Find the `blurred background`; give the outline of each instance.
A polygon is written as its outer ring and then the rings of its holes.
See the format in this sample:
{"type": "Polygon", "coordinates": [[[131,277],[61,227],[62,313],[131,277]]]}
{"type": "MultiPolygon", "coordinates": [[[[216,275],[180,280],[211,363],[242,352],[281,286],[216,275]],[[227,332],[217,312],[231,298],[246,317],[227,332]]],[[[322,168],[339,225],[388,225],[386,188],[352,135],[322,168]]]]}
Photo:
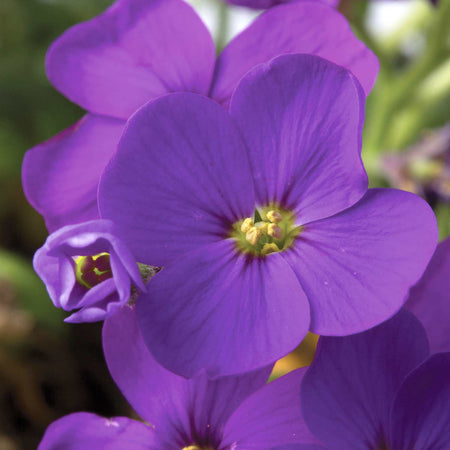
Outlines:
{"type": "MultiPolygon", "coordinates": [[[[43,243],[47,235],[43,220],[27,203],[22,193],[20,175],[22,159],[26,150],[66,128],[82,116],[83,111],[58,94],[46,79],[44,67],[45,54],[50,43],[68,27],[97,15],[111,4],[112,0],[0,0],[0,450],[35,449],[48,423],[65,414],[85,410],[108,416],[132,414],[110,377],[103,361],[100,338],[101,324],[68,325],[63,322],[64,315],[51,304],[44,286],[33,272],[31,262],[33,254],[43,243]]],[[[363,149],[363,156],[372,186],[390,186],[414,192],[424,197],[437,213],[441,239],[450,234],[450,1],[442,0],[435,8],[426,0],[383,1],[343,0],[339,8],[346,16],[357,34],[379,57],[381,68],[377,83],[367,102],[363,149]]],[[[226,6],[218,0],[190,0],[210,28],[219,49],[234,35],[261,12],[226,6]]],[[[310,362],[317,337],[309,336],[297,351],[277,364],[275,376],[310,362]]]]}

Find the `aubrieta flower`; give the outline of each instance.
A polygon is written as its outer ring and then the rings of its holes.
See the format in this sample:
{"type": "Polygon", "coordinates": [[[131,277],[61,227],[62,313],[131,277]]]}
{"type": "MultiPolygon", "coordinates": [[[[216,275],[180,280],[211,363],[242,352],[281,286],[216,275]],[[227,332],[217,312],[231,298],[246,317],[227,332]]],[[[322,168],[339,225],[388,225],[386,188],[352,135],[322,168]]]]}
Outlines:
{"type": "Polygon", "coordinates": [[[43,246],[36,252],[33,262],[34,267],[37,273],[46,285],[49,295],[55,306],[68,311],[76,311],[64,321],[69,322],[90,322],[103,320],[129,301],[134,289],[136,297],[139,291],[145,291],[141,273],[135,259],[122,241],[115,236],[113,223],[108,220],[95,220],[75,225],[63,227],[49,236],[43,246]]]}
{"type": "Polygon", "coordinates": [[[371,449],[390,450],[434,450],[450,448],[450,352],[437,353],[430,356],[426,332],[420,323],[410,312],[403,310],[388,321],[369,331],[353,336],[334,338],[320,337],[316,357],[302,380],[300,400],[303,420],[314,436],[314,440],[304,439],[301,444],[289,446],[292,450],[305,448],[341,450],[367,450],[371,449]]]}
{"type": "Polygon", "coordinates": [[[216,60],[213,40],[205,26],[192,8],[181,0],[119,0],[103,14],[87,22],[76,25],[61,36],[51,47],[47,56],[47,74],[52,84],[68,98],[87,110],[88,114],[76,124],[52,139],[30,150],[25,156],[22,175],[24,190],[29,201],[44,217],[50,231],[66,225],[98,218],[96,193],[101,174],[114,153],[126,122],[132,113],[148,101],[170,92],[184,91],[209,96],[227,108],[232,94],[240,80],[250,69],[279,55],[291,53],[307,53],[316,54],[345,67],[353,72],[368,93],[374,83],[378,69],[378,61],[372,52],[356,39],[344,17],[329,7],[316,3],[305,2],[277,7],[261,15],[226,47],[216,60]]]}
{"type": "Polygon", "coordinates": [[[439,243],[433,256],[422,277],[419,281],[410,291],[409,297],[405,305],[420,321],[426,330],[430,346],[431,353],[450,351],[450,297],[449,293],[450,273],[450,237],[439,243]]]}
{"type": "Polygon", "coordinates": [[[301,435],[310,435],[301,420],[298,398],[304,370],[300,369],[264,386],[271,369],[267,367],[247,374],[210,380],[202,373],[190,380],[177,376],[158,365],[145,346],[135,321],[135,310],[127,305],[116,314],[106,320],[103,331],[104,352],[111,375],[129,402],[146,423],[122,417],[104,418],[88,413],[76,413],[63,417],[49,426],[39,446],[39,450],[87,450],[91,449],[130,450],[196,450],[269,449],[276,446],[298,442],[301,435]]]}
{"type": "Polygon", "coordinates": [[[115,221],[117,232],[140,262],[164,267],[147,286],[148,291],[137,299],[138,318],[146,343],[160,364],[189,378],[203,368],[212,376],[244,372],[269,364],[296,347],[309,329],[317,334],[344,335],[368,329],[393,315],[404,303],[409,287],[419,279],[435,248],[437,239],[436,219],[425,201],[410,193],[389,189],[367,189],[367,177],[360,157],[364,96],[356,78],[348,71],[316,56],[289,54],[257,67],[241,81],[232,99],[230,113],[203,96],[186,93],[169,94],[144,106],[129,121],[117,153],[103,175],[98,192],[101,216],[115,221]]]}

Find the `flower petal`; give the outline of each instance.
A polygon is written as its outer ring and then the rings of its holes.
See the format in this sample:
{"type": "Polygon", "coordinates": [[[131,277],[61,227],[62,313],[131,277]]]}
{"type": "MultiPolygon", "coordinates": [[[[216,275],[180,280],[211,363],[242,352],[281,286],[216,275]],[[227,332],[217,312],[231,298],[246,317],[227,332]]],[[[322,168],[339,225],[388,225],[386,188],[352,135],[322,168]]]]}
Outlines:
{"type": "Polygon", "coordinates": [[[302,368],[289,373],[263,387],[242,403],[230,418],[225,427],[223,445],[227,448],[233,448],[233,443],[237,448],[256,449],[269,448],[282,445],[296,443],[314,444],[318,443],[307,427],[303,420],[300,407],[300,385],[307,368],[302,368]]]}
{"type": "Polygon", "coordinates": [[[360,155],[364,108],[364,100],[357,82],[347,70],[315,56],[307,55],[290,55],[277,58],[265,65],[260,65],[243,79],[236,91],[231,104],[231,114],[239,126],[249,149],[249,157],[254,179],[257,201],[264,205],[274,202],[296,212],[297,223],[302,224],[335,214],[352,205],[362,197],[367,189],[367,178],[360,155]]]}
{"type": "Polygon", "coordinates": [[[139,107],[148,101],[166,93],[174,91],[190,91],[206,94],[210,84],[214,63],[214,45],[207,29],[192,8],[181,0],[118,0],[114,5],[93,20],[73,26],[54,42],[47,55],[47,74],[53,85],[71,100],[91,112],[126,119],[139,107]]]}
{"type": "Polygon", "coordinates": [[[394,314],[404,303],[409,287],[415,283],[422,274],[435,248],[437,240],[436,220],[430,206],[420,198],[409,193],[392,189],[370,189],[360,202],[339,214],[329,218],[308,224],[299,235],[293,251],[282,253],[297,275],[310,302],[312,313],[311,331],[323,335],[344,335],[363,331],[382,322],[394,314]]]}
{"type": "Polygon", "coordinates": [[[104,418],[90,413],[76,413],[65,416],[54,422],[48,427],[40,444],[37,450],[56,450],[60,449],[69,450],[95,450],[99,449],[118,450],[156,450],[154,432],[152,428],[142,423],[123,417],[104,418]]]}
{"type": "Polygon", "coordinates": [[[176,375],[160,366],[151,355],[144,343],[136,322],[135,307],[126,306],[113,316],[106,320],[103,329],[103,346],[108,367],[116,383],[138,414],[154,425],[159,437],[176,440],[182,429],[187,435],[192,431],[206,439],[209,432],[212,436],[222,430],[228,417],[245,398],[265,384],[272,366],[237,377],[224,377],[217,380],[210,380],[203,374],[189,380],[176,375]]]}
{"type": "Polygon", "coordinates": [[[425,331],[418,320],[410,312],[402,311],[390,320],[368,331],[355,335],[337,338],[321,337],[318,346],[314,360],[304,378],[301,389],[303,417],[309,428],[320,441],[333,450],[365,450],[369,448],[381,448],[389,432],[389,412],[397,390],[408,373],[424,360],[428,355],[428,344],[425,331]]]}
{"type": "Polygon", "coordinates": [[[100,210],[103,217],[111,218],[117,226],[119,235],[129,246],[140,262],[163,266],[178,256],[199,246],[220,240],[228,236],[235,221],[253,214],[255,204],[250,172],[245,146],[227,112],[214,102],[197,94],[179,93],[160,98],[140,109],[129,122],[116,156],[105,172],[100,184],[99,197],[100,210]]]}
{"type": "Polygon", "coordinates": [[[450,298],[449,294],[450,264],[450,237],[437,245],[436,250],[425,272],[419,282],[411,289],[408,300],[405,305],[410,311],[412,311],[425,327],[430,344],[430,349],[432,353],[450,351],[450,334],[449,330],[450,316],[450,298]]]}
{"type": "Polygon", "coordinates": [[[407,377],[396,396],[391,415],[392,431],[391,443],[393,448],[410,449],[450,449],[450,352],[433,355],[407,377]]]}
{"type": "Polygon", "coordinates": [[[125,123],[119,120],[89,114],[74,125],[48,141],[33,148],[26,153],[22,171],[22,178],[25,194],[28,200],[39,213],[43,215],[50,233],[63,226],[98,218],[98,211],[96,195],[100,176],[109,160],[114,153],[125,123]]]}
{"type": "MultiPolygon", "coordinates": [[[[281,4],[285,3],[289,3],[297,1],[304,1],[302,0],[226,0],[230,3],[237,5],[245,6],[251,8],[260,9],[264,9],[272,7],[281,4]]],[[[340,0],[315,0],[320,2],[328,5],[333,7],[337,6],[340,0]]],[[[313,0],[306,0],[313,2],[313,0]]]]}
{"type": "Polygon", "coordinates": [[[270,61],[272,58],[285,54],[313,54],[324,58],[348,69],[354,74],[363,87],[367,96],[373,86],[376,78],[379,66],[377,58],[363,43],[356,39],[347,21],[340,13],[325,5],[309,2],[301,2],[278,6],[261,15],[245,30],[234,39],[224,50],[217,60],[211,93],[212,97],[224,105],[228,105],[234,90],[243,76],[251,69],[258,64],[270,61]]]}
{"type": "Polygon", "coordinates": [[[189,378],[203,368],[213,377],[249,371],[266,365],[283,356],[296,347],[306,334],[309,324],[309,307],[302,290],[294,274],[279,254],[272,254],[264,258],[252,258],[238,253],[231,241],[221,241],[201,248],[183,256],[157,274],[148,285],[148,294],[141,295],[137,301],[138,320],[144,340],[157,360],[168,369],[189,378]]]}

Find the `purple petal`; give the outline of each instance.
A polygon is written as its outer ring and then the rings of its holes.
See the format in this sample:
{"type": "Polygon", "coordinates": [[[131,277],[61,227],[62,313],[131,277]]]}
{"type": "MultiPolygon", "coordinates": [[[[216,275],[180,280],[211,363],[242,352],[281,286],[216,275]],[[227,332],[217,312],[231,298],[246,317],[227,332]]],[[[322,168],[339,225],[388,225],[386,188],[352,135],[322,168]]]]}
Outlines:
{"type": "Polygon", "coordinates": [[[120,143],[118,153],[106,170],[100,185],[99,196],[100,210],[103,217],[111,218],[117,226],[119,234],[134,252],[140,262],[163,266],[177,257],[200,246],[227,238],[234,222],[253,214],[255,204],[251,177],[245,147],[228,113],[213,101],[195,94],[179,93],[166,96],[143,107],[131,119],[120,143]]]}
{"type": "MultiPolygon", "coordinates": [[[[230,3],[256,9],[264,9],[272,7],[280,4],[287,3],[293,3],[297,1],[306,1],[304,0],[225,0],[230,3]]],[[[340,0],[315,0],[327,5],[334,7],[338,5],[340,0]]],[[[313,2],[314,0],[305,0],[313,2]]]]}
{"type": "Polygon", "coordinates": [[[376,78],[379,66],[377,58],[363,43],[356,39],[346,19],[340,14],[327,6],[316,3],[300,3],[282,5],[266,12],[260,16],[245,30],[234,39],[224,50],[217,60],[211,92],[211,96],[224,105],[228,104],[234,90],[243,76],[251,69],[258,64],[270,61],[273,58],[283,54],[303,53],[316,55],[349,69],[358,79],[367,95],[373,86],[376,78]]]}
{"type": "Polygon", "coordinates": [[[289,55],[276,58],[267,64],[258,66],[242,80],[234,95],[230,109],[232,117],[237,121],[249,149],[257,201],[264,205],[275,202],[296,212],[297,223],[302,224],[335,214],[357,202],[367,190],[367,178],[360,155],[364,108],[364,99],[358,83],[348,71],[318,57],[309,55],[289,55]]]}
{"type": "Polygon", "coordinates": [[[408,376],[402,385],[396,397],[391,416],[392,428],[391,448],[400,449],[450,449],[450,353],[440,353],[432,356],[408,376]]]}
{"type": "Polygon", "coordinates": [[[301,389],[303,417],[309,428],[319,440],[332,450],[365,450],[369,448],[379,448],[389,434],[389,412],[396,392],[406,375],[428,356],[428,344],[425,331],[418,320],[410,312],[402,311],[390,320],[366,332],[351,336],[334,338],[320,337],[314,361],[305,376],[301,389]]]}
{"type": "Polygon", "coordinates": [[[22,179],[25,193],[28,200],[37,211],[44,216],[47,227],[51,232],[65,225],[77,223],[98,218],[98,211],[96,195],[100,176],[109,160],[115,151],[124,126],[124,121],[89,114],[72,126],[52,139],[29,150],[25,156],[22,172],[22,179]]]}
{"type": "Polygon", "coordinates": [[[190,252],[157,274],[148,285],[148,295],[141,295],[137,302],[138,319],[144,339],[157,360],[170,370],[189,377],[204,368],[212,377],[244,372],[267,365],[291,351],[306,334],[309,324],[309,310],[307,301],[295,276],[279,254],[272,254],[264,258],[251,258],[237,252],[232,241],[222,241],[190,252]]]}
{"type": "Polygon", "coordinates": [[[153,358],[144,343],[137,325],[134,308],[126,306],[119,312],[105,321],[103,332],[103,343],[106,361],[112,376],[125,396],[138,414],[154,425],[159,438],[178,440],[181,429],[187,435],[192,431],[204,438],[220,436],[226,420],[241,402],[252,393],[264,385],[270,373],[271,366],[239,377],[226,377],[213,381],[202,374],[191,380],[187,380],[168,371],[159,365],[153,358]]]}
{"type": "Polygon", "coordinates": [[[87,22],[76,25],[64,33],[51,47],[47,56],[47,74],[53,85],[71,100],[91,112],[125,119],[147,101],[169,92],[178,91],[190,91],[206,94],[210,84],[214,62],[214,45],[208,31],[192,8],[181,0],[119,0],[103,14],[87,22]]]}
{"type": "Polygon", "coordinates": [[[36,253],[33,260],[33,265],[37,273],[45,283],[51,299],[56,306],[68,311],[83,308],[66,319],[69,322],[78,322],[102,320],[129,300],[132,284],[142,291],[146,289],[144,285],[135,259],[128,249],[115,235],[114,225],[111,221],[99,219],[74,225],[65,226],[50,235],[43,246],[36,253]],[[76,282],[74,257],[95,255],[102,252],[106,252],[110,254],[112,277],[88,289],[76,282]]]}
{"type": "Polygon", "coordinates": [[[295,272],[310,302],[312,313],[311,331],[318,334],[333,335],[343,335],[363,331],[385,320],[397,312],[406,299],[408,290],[421,276],[435,248],[437,240],[436,218],[426,202],[413,194],[392,189],[370,189],[360,202],[338,215],[306,225],[299,235],[293,251],[282,253],[295,272]]]}
{"type": "Polygon", "coordinates": [[[123,417],[104,418],[90,413],[75,413],[64,417],[54,422],[48,427],[40,444],[37,450],[58,450],[62,449],[67,450],[96,450],[100,449],[117,450],[156,450],[154,432],[152,428],[134,420],[123,417]]]}
{"type": "Polygon", "coordinates": [[[450,238],[447,238],[437,246],[436,250],[425,272],[419,282],[411,289],[408,300],[405,306],[416,315],[425,327],[429,339],[431,352],[434,353],[445,351],[450,351],[450,333],[449,329],[450,319],[450,301],[449,290],[450,268],[450,238]]]}
{"type": "Polygon", "coordinates": [[[302,418],[300,406],[300,384],[307,369],[303,368],[294,371],[266,385],[242,403],[229,420],[225,428],[223,445],[230,445],[225,448],[234,448],[233,444],[238,448],[255,448],[259,449],[295,443],[314,444],[318,443],[307,427],[302,418]]]}

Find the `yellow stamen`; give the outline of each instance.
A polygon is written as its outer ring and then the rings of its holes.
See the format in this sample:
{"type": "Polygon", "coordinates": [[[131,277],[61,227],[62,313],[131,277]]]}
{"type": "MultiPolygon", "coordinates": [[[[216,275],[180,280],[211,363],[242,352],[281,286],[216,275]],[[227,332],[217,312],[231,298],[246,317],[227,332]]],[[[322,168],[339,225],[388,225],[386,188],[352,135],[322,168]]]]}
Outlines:
{"type": "Polygon", "coordinates": [[[283,235],[283,231],[282,230],[277,224],[273,223],[269,224],[268,225],[268,229],[267,231],[268,235],[273,237],[277,239],[281,239],[283,235]]]}
{"type": "Polygon", "coordinates": [[[260,231],[262,235],[266,235],[268,232],[268,228],[269,224],[266,222],[257,222],[255,225],[256,229],[257,227],[259,231],[260,231]]]}
{"type": "Polygon", "coordinates": [[[269,221],[273,223],[277,223],[281,222],[283,218],[281,214],[277,211],[273,210],[271,210],[267,212],[266,216],[269,221]]]}
{"type": "Polygon", "coordinates": [[[253,226],[247,231],[245,236],[248,243],[249,242],[253,246],[257,244],[261,236],[261,232],[257,227],[253,226]]]}
{"type": "Polygon", "coordinates": [[[261,255],[266,255],[271,253],[278,252],[280,251],[279,247],[274,243],[266,243],[263,247],[261,251],[261,255]]]}
{"type": "Polygon", "coordinates": [[[245,233],[250,230],[250,228],[254,226],[253,220],[250,218],[246,218],[242,223],[240,228],[243,233],[245,233]]]}

